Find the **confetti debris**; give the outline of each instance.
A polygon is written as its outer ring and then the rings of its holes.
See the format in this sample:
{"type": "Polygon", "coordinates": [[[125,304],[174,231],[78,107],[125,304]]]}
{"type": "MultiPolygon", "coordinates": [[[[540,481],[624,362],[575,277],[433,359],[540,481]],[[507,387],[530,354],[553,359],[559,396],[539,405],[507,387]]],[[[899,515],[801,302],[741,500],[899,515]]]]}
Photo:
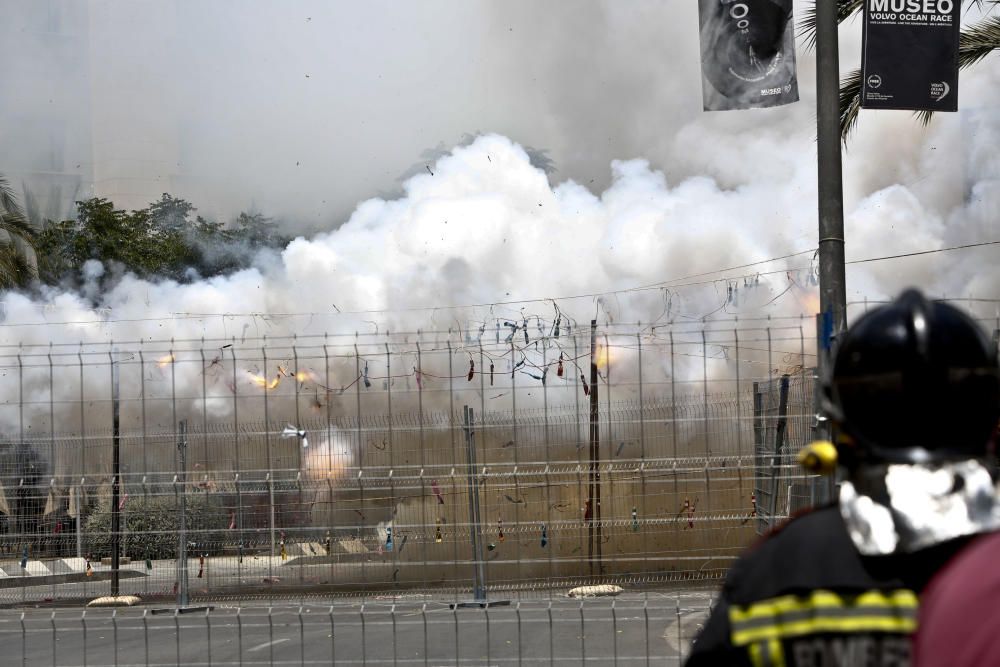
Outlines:
{"type": "Polygon", "coordinates": [[[441,505],[445,504],[441,489],[437,481],[438,480],[432,480],[431,485],[432,491],[438,501],[441,505]]]}
{"type": "Polygon", "coordinates": [[[747,523],[752,519],[757,516],[757,503],[755,493],[752,493],[750,499],[751,497],[751,511],[747,517],[741,522],[741,525],[745,525],[747,523]]]}
{"type": "Polygon", "coordinates": [[[687,514],[687,524],[686,528],[694,528],[694,521],[693,521],[695,509],[695,503],[691,503],[689,499],[685,497],[684,506],[682,512],[687,514]]]}

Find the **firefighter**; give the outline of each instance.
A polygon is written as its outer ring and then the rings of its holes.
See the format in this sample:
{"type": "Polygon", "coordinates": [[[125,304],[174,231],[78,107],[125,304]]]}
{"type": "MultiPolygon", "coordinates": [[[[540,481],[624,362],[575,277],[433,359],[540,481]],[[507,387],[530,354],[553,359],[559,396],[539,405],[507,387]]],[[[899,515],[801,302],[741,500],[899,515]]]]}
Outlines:
{"type": "Polygon", "coordinates": [[[823,384],[824,408],[837,434],[836,451],[842,480],[836,501],[795,517],[761,539],[733,564],[708,620],[694,642],[687,666],[734,665],[805,667],[845,665],[906,667],[911,664],[911,636],[916,626],[918,596],[934,573],[974,535],[996,529],[1000,517],[988,444],[1000,413],[1000,378],[995,347],[971,317],[947,304],[930,302],[915,290],[907,290],[891,303],[866,313],[840,337],[823,384]]]}

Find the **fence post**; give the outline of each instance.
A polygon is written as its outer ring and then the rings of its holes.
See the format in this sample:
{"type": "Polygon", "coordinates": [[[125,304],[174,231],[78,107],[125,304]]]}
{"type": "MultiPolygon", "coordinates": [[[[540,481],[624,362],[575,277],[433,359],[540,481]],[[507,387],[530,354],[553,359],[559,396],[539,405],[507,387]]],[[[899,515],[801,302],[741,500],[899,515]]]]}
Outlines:
{"type": "Polygon", "coordinates": [[[179,518],[178,545],[178,584],[176,604],[179,608],[187,606],[189,602],[188,589],[186,518],[186,477],[187,423],[185,419],[179,422],[179,438],[177,443],[179,466],[179,475],[174,477],[175,494],[178,494],[179,518]]]}
{"type": "Polygon", "coordinates": [[[789,387],[789,375],[783,374],[780,380],[778,413],[775,430],[774,449],[771,460],[771,490],[769,514],[769,520],[772,527],[775,523],[775,516],[777,505],[778,488],[777,479],[779,472],[787,422],[787,411],[789,387]]]}
{"type": "Polygon", "coordinates": [[[478,486],[475,481],[477,468],[473,424],[473,410],[465,405],[463,409],[464,419],[464,427],[467,452],[467,485],[469,496],[470,529],[474,570],[474,602],[486,602],[486,584],[481,532],[479,497],[478,486]]]}

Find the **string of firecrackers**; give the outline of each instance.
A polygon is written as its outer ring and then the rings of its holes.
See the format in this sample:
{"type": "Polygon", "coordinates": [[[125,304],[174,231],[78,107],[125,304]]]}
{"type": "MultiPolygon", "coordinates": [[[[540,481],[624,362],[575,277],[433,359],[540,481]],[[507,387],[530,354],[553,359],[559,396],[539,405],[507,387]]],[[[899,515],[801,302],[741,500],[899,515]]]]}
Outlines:
{"type": "MultiPolygon", "coordinates": [[[[713,323],[726,322],[734,322],[738,321],[743,323],[755,321],[755,319],[764,320],[771,322],[792,321],[801,322],[803,316],[798,316],[775,317],[769,316],[766,318],[740,318],[737,320],[729,320],[713,321],[713,323]]],[[[664,328],[655,324],[655,321],[652,326],[649,323],[639,322],[638,325],[648,328],[652,327],[649,334],[643,337],[655,340],[665,340],[663,333],[656,331],[664,328]]],[[[157,360],[160,367],[164,368],[170,364],[171,360],[169,354],[168,357],[157,360]]],[[[553,344],[551,337],[537,339],[532,342],[540,342],[557,346],[559,344],[553,344]]],[[[349,354],[334,354],[334,358],[353,358],[357,355],[349,354]]],[[[472,349],[477,349],[467,345],[457,348],[450,348],[458,351],[472,349]]],[[[778,327],[778,330],[793,330],[799,328],[796,326],[786,326],[782,327],[778,327]]],[[[706,324],[700,320],[701,318],[697,318],[697,321],[693,321],[689,324],[696,325],[701,325],[706,324]]],[[[221,346],[220,349],[224,349],[233,347],[233,343],[228,343],[221,346]]],[[[216,365],[224,361],[224,357],[217,357],[211,361],[217,361],[216,365]]],[[[445,331],[435,332],[433,331],[428,333],[438,333],[440,334],[451,333],[451,329],[446,332],[445,331]]],[[[434,348],[435,351],[440,351],[446,349],[442,347],[443,348],[434,348]]],[[[619,337],[623,335],[619,333],[614,335],[619,337]]],[[[271,340],[282,340],[279,338],[277,339],[268,339],[271,340]]],[[[213,365],[210,361],[208,367],[213,365]]],[[[509,353],[507,349],[504,354],[509,353]]],[[[794,287],[797,285],[793,284],[791,285],[794,287]]],[[[527,348],[521,348],[522,351],[527,348]]],[[[715,331],[723,331],[721,330],[712,330],[715,331]]],[[[134,358],[133,354],[130,358],[134,358]]]]}
{"type": "Polygon", "coordinates": [[[753,492],[750,497],[751,503],[751,510],[747,517],[741,522],[741,525],[744,525],[754,518],[758,516],[757,509],[757,505],[756,496],[753,492]]]}
{"type": "MultiPolygon", "coordinates": [[[[252,370],[246,370],[251,383],[269,392],[278,388],[284,378],[294,377],[302,387],[308,381],[329,394],[338,392],[342,394],[360,381],[367,389],[372,387],[371,379],[392,380],[414,376],[419,390],[423,388],[423,379],[427,377],[438,379],[458,379],[465,377],[468,382],[474,381],[475,373],[475,362],[470,357],[470,366],[466,374],[460,375],[448,375],[428,372],[414,366],[411,373],[380,376],[371,376],[367,359],[362,371],[352,382],[336,390],[319,382],[316,374],[309,369],[292,373],[287,366],[278,363],[275,376],[271,379],[252,370]]],[[[494,383],[495,370],[495,361],[515,352],[521,354],[521,359],[512,365],[508,363],[512,377],[519,372],[545,384],[550,367],[555,366],[557,377],[565,377],[565,363],[570,363],[579,370],[584,393],[589,396],[590,388],[578,360],[585,358],[588,354],[572,356],[561,350],[558,359],[553,362],[544,362],[542,366],[530,360],[524,352],[530,343],[521,348],[514,348],[499,355],[486,354],[490,359],[489,375],[491,387],[494,383]],[[539,371],[541,375],[533,373],[528,369],[539,371]]],[[[207,374],[210,369],[217,368],[221,373],[223,360],[221,355],[212,359],[202,372],[207,374]]],[[[156,363],[162,368],[174,363],[177,359],[172,353],[159,359],[156,363]]],[[[226,384],[232,393],[237,393],[234,383],[227,380],[226,384]]],[[[314,407],[322,407],[321,402],[316,398],[314,407]]],[[[527,342],[528,339],[526,324],[523,330],[527,342]]]]}
{"type": "Polygon", "coordinates": [[[674,517],[675,522],[685,515],[686,515],[687,524],[684,529],[694,528],[694,518],[697,504],[700,498],[696,497],[693,503],[689,498],[685,498],[683,505],[678,513],[674,517]]]}
{"type": "MultiPolygon", "coordinates": [[[[790,282],[795,282],[791,275],[794,270],[800,281],[812,286],[817,285],[815,264],[813,260],[808,267],[797,267],[761,272],[754,272],[734,276],[673,285],[659,284],[627,289],[596,295],[580,295],[598,298],[608,295],[653,290],[664,291],[666,301],[668,295],[672,297],[679,288],[704,285],[726,286],[726,305],[734,304],[738,306],[739,283],[742,278],[744,290],[752,290],[760,287],[760,277],[785,273],[790,282]]],[[[555,299],[550,297],[543,299],[530,299],[526,302],[550,301],[555,311],[555,318],[552,330],[556,338],[559,336],[559,326],[565,316],[567,335],[571,335],[572,319],[562,314],[555,299]]],[[[323,314],[325,313],[307,313],[273,314],[251,313],[247,316],[266,319],[285,317],[323,314]]],[[[534,313],[521,317],[523,325],[512,324],[507,326],[527,328],[527,320],[536,319],[541,330],[544,319],[534,313]]],[[[494,308],[508,304],[525,302],[499,302],[492,304],[481,304],[480,307],[489,306],[491,314],[494,308]]],[[[702,319],[706,316],[688,315],[678,312],[676,316],[694,319],[702,319]]],[[[485,335],[485,323],[478,328],[480,336],[485,335]]],[[[672,308],[667,308],[664,315],[668,317],[673,315],[672,308]]],[[[174,317],[181,315],[193,316],[193,314],[173,313],[174,317]]],[[[496,336],[498,343],[500,327],[498,322],[496,336]]],[[[365,312],[392,312],[390,311],[361,311],[365,312]]],[[[335,310],[339,313],[343,312],[334,305],[335,310]]],[[[511,333],[517,332],[516,328],[511,333]]]]}

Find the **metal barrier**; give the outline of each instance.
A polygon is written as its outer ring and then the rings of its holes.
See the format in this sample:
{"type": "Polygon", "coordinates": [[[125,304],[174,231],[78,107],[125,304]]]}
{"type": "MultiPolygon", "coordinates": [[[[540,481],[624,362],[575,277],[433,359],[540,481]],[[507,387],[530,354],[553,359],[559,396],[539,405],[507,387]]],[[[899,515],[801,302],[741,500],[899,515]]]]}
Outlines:
{"type": "Polygon", "coordinates": [[[26,666],[139,665],[423,665],[429,667],[449,665],[680,665],[707,611],[707,595],[647,595],[607,599],[577,600],[558,599],[520,600],[510,606],[457,609],[438,601],[402,599],[321,605],[215,608],[157,614],[155,609],[0,612],[0,645],[5,646],[5,664],[26,666]]]}
{"type": "Polygon", "coordinates": [[[724,329],[607,326],[573,333],[512,327],[507,337],[426,334],[262,339],[0,348],[0,370],[10,381],[1,387],[0,422],[16,434],[0,451],[0,604],[86,600],[109,593],[136,594],[149,601],[283,599],[292,596],[445,594],[455,601],[475,590],[523,592],[605,582],[629,587],[673,586],[718,579],[763,522],[783,517],[807,495],[812,481],[793,466],[792,457],[810,435],[812,374],[804,321],[724,329]],[[773,396],[783,383],[792,387],[793,399],[778,410],[773,396]]]}

